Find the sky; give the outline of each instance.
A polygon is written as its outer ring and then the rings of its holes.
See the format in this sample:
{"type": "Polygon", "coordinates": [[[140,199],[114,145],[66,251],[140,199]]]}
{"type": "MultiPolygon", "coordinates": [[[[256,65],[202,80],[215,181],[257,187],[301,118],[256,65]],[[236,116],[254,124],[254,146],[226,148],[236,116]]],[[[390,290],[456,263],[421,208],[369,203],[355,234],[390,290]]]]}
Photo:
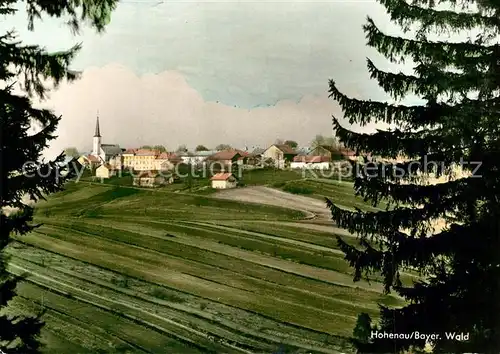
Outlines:
{"type": "MultiPolygon", "coordinates": [[[[374,50],[366,46],[362,27],[368,14],[375,20],[380,29],[386,31],[392,28],[382,7],[373,0],[349,1],[208,1],[200,2],[188,1],[124,0],[113,14],[104,34],[98,34],[88,26],[78,35],[73,35],[62,19],[45,18],[35,23],[35,32],[28,32],[26,13],[22,11],[1,21],[0,31],[15,28],[26,44],[42,44],[50,51],[66,49],[79,42],[83,42],[83,48],[72,65],[73,69],[82,71],[82,77],[74,83],[62,85],[42,104],[63,115],[58,132],[59,138],[50,146],[52,154],[70,145],[87,152],[91,147],[96,115],[99,111],[103,143],[118,143],[125,148],[161,144],[172,150],[182,143],[194,148],[198,143],[211,147],[221,143],[227,143],[242,148],[255,146],[266,147],[278,139],[292,139],[305,146],[318,134],[332,134],[331,115],[342,117],[341,108],[328,97],[328,80],[333,78],[344,93],[359,98],[381,99],[384,95],[369,76],[366,66],[366,57],[370,57],[383,69],[389,66],[374,50]]],[[[354,130],[371,131],[375,126],[368,126],[354,130]]]]}

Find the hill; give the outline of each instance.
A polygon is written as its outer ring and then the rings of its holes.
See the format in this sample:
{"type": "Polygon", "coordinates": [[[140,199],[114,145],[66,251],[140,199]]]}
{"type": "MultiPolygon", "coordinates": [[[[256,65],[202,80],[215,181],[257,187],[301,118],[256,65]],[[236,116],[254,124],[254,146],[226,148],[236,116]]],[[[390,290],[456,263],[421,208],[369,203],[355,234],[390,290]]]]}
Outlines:
{"type": "MultiPolygon", "coordinates": [[[[203,195],[166,189],[148,190],[118,185],[83,182],[68,184],[66,190],[37,205],[35,220],[44,224],[31,234],[18,238],[8,250],[12,257],[10,268],[13,273],[30,275],[19,287],[20,296],[16,301],[17,309],[34,313],[44,308],[46,352],[70,351],[75,352],[174,352],[191,353],[274,352],[280,349],[295,353],[330,353],[350,351],[348,341],[358,313],[362,311],[376,317],[379,311],[374,302],[397,303],[401,300],[382,295],[377,275],[372,282],[352,283],[352,272],[336,245],[333,228],[315,229],[302,221],[307,214],[303,211],[260,203],[217,198],[216,194],[203,195]]],[[[333,197],[344,198],[346,205],[353,206],[362,202],[347,194],[347,187],[344,192],[333,197]]]]}

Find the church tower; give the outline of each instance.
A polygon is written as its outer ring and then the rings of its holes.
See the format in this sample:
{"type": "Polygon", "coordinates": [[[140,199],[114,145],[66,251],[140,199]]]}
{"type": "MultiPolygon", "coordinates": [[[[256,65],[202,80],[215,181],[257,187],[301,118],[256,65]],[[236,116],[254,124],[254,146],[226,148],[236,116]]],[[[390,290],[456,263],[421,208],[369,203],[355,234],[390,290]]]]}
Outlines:
{"type": "Polygon", "coordinates": [[[101,139],[99,123],[99,115],[97,115],[97,117],[95,129],[95,133],[93,139],[93,146],[92,155],[97,156],[101,155],[100,154],[101,148],[101,139]]]}

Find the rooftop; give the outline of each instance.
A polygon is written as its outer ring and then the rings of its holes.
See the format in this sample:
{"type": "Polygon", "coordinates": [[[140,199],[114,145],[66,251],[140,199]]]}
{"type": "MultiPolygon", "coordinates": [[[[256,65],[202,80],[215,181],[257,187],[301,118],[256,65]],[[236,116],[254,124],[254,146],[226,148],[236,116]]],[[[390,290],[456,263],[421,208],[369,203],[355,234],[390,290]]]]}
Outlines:
{"type": "Polygon", "coordinates": [[[233,174],[231,173],[217,173],[210,179],[213,181],[223,181],[227,180],[232,177],[233,178],[235,178],[233,174]]]}
{"type": "Polygon", "coordinates": [[[327,156],[295,156],[293,160],[293,162],[298,162],[313,163],[330,162],[330,158],[327,156]]]}
{"type": "Polygon", "coordinates": [[[220,151],[208,157],[208,159],[213,161],[224,160],[231,160],[236,156],[238,157],[242,155],[237,152],[238,151],[232,150],[228,150],[224,151],[220,151]]]}
{"type": "Polygon", "coordinates": [[[297,154],[294,149],[287,145],[281,144],[275,144],[271,145],[276,147],[284,153],[284,154],[295,155],[297,154]]]}

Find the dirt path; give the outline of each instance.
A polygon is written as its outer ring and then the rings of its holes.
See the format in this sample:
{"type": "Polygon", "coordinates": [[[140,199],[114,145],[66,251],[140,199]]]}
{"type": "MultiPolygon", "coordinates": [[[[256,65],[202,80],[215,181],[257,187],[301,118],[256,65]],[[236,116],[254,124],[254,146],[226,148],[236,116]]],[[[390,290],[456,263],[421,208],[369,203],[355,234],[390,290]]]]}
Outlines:
{"type": "Polygon", "coordinates": [[[322,232],[331,233],[336,235],[352,237],[356,237],[356,236],[343,229],[333,226],[333,223],[330,219],[323,223],[318,220],[311,220],[294,222],[282,221],[259,221],[252,220],[248,221],[244,221],[247,223],[266,224],[281,225],[306,229],[322,232]]]}
{"type": "Polygon", "coordinates": [[[330,212],[327,208],[325,202],[312,198],[288,193],[268,187],[260,186],[254,186],[250,187],[224,190],[219,191],[213,195],[214,198],[227,199],[252,203],[271,205],[305,212],[308,216],[308,219],[327,220],[330,218],[330,212]]]}

